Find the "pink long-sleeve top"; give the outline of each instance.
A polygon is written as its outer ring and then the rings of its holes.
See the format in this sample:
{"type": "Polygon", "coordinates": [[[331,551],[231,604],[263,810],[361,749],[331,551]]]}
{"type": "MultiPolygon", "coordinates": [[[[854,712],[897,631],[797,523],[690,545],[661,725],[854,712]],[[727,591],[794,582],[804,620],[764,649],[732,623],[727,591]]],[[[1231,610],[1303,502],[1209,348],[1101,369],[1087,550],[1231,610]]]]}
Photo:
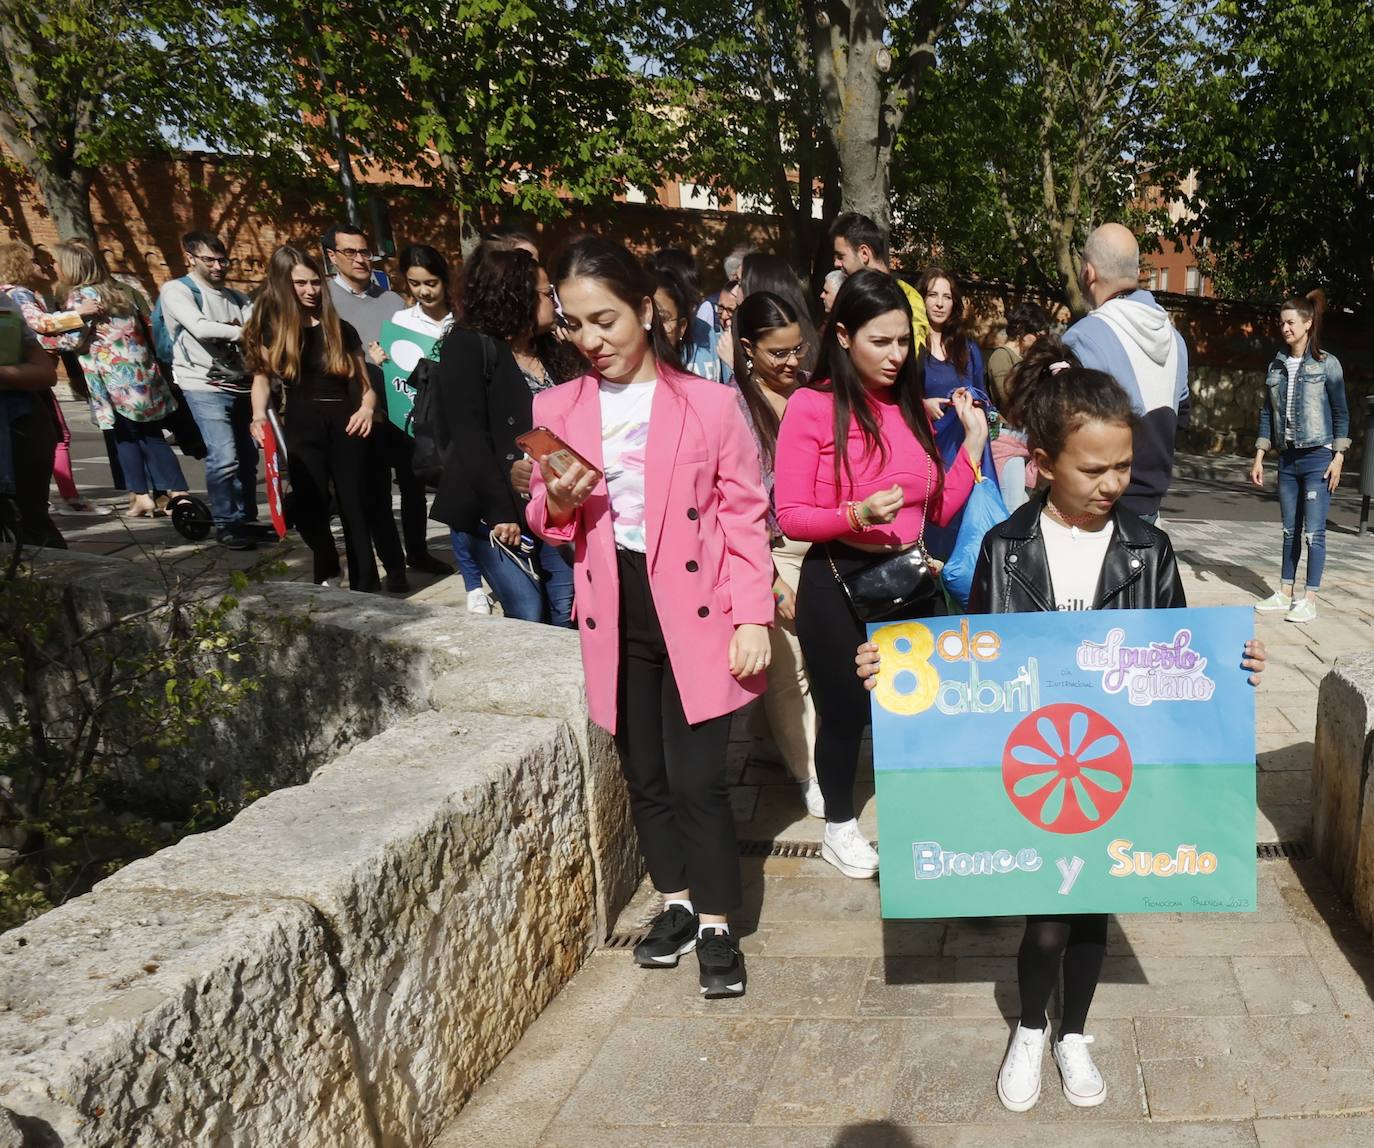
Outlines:
{"type": "Polygon", "coordinates": [[[835,482],[834,404],[830,391],[802,387],[790,397],[781,425],[776,451],[774,493],[778,523],[787,538],[815,542],[833,541],[903,546],[920,538],[927,518],[946,526],[966,503],[974,482],[974,471],[966,453],[962,448],[940,486],[938,468],[904,420],[896,402],[884,395],[868,397],[878,419],[887,460],[867,446],[857,421],[851,418],[846,447],[850,468],[841,467],[839,487],[835,482]],[[895,483],[902,487],[906,501],[893,522],[857,534],[850,530],[845,505],[891,487],[895,483]],[[939,499],[932,510],[925,505],[928,480],[932,500],[939,499]]]}

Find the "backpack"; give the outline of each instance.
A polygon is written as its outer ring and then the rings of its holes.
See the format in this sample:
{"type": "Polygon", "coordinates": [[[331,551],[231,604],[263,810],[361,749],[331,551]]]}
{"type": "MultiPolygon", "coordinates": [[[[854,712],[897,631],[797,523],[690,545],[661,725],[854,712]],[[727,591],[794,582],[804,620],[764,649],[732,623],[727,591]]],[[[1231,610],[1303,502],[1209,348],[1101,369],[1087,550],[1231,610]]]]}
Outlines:
{"type": "MultiPolygon", "coordinates": [[[[160,292],[149,319],[152,334],[155,357],[161,363],[172,363],[174,356],[176,339],[180,329],[174,332],[168,324],[163,312],[162,297],[160,292]]],[[[200,289],[191,275],[186,275],[176,280],[187,287],[198,310],[203,310],[203,299],[200,289]]],[[[232,288],[224,287],[224,292],[236,303],[241,306],[247,299],[232,288]]]]}
{"type": "MultiPolygon", "coordinates": [[[[417,363],[407,381],[416,394],[406,429],[412,436],[414,444],[412,463],[412,471],[429,486],[438,485],[450,444],[447,426],[442,409],[442,397],[437,384],[437,361],[433,358],[424,358],[417,363]]],[[[489,336],[476,331],[482,347],[484,387],[490,384],[495,362],[489,336]]],[[[436,344],[437,353],[443,344],[436,344]]]]}

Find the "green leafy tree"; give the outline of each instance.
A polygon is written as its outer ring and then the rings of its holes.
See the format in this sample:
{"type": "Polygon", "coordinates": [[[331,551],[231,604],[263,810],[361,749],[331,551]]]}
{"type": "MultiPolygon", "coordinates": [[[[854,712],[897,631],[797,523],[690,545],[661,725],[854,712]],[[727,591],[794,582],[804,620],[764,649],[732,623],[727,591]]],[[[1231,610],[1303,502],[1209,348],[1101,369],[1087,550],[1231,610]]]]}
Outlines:
{"type": "Polygon", "coordinates": [[[301,87],[264,98],[295,104],[303,125],[305,153],[317,166],[335,153],[331,119],[360,163],[434,189],[461,212],[466,237],[474,237],[480,210],[499,205],[544,218],[565,213],[567,201],[588,204],[611,201],[628,181],[650,185],[671,124],[653,108],[648,85],[630,63],[622,38],[624,6],[602,0],[574,4],[551,0],[403,0],[381,6],[368,0],[274,0],[266,5],[273,38],[295,59],[311,62],[301,87]]]}
{"type": "MultiPolygon", "coordinates": [[[[0,0],[0,143],[34,180],[60,236],[95,243],[89,198],[93,179],[103,165],[126,162],[131,156],[168,153],[177,139],[194,139],[211,148],[270,153],[264,141],[282,137],[284,125],[271,119],[271,105],[254,98],[243,77],[266,89],[288,80],[294,69],[266,46],[258,20],[245,8],[188,4],[181,0],[137,0],[116,5],[99,0],[0,0]]],[[[275,153],[290,158],[289,147],[275,153]]]]}
{"type": "Polygon", "coordinates": [[[1269,296],[1297,288],[1326,287],[1333,303],[1361,310],[1374,302],[1374,87],[1374,8],[1365,0],[1222,0],[1205,25],[1207,48],[1197,71],[1204,78],[1181,113],[1182,163],[1197,171],[1196,225],[1206,239],[1212,270],[1223,293],[1236,296],[1269,296]]]}
{"type": "Polygon", "coordinates": [[[1176,178],[1161,161],[1169,146],[1169,101],[1187,71],[1196,43],[1194,28],[1202,0],[1015,0],[978,6],[941,43],[938,69],[920,95],[901,142],[898,190],[902,228],[915,247],[973,271],[1058,291],[1076,315],[1087,309],[1078,281],[1082,242],[1093,225],[1117,218],[1135,226],[1149,244],[1166,220],[1164,198],[1153,193],[1155,182],[1172,189],[1176,178]]]}

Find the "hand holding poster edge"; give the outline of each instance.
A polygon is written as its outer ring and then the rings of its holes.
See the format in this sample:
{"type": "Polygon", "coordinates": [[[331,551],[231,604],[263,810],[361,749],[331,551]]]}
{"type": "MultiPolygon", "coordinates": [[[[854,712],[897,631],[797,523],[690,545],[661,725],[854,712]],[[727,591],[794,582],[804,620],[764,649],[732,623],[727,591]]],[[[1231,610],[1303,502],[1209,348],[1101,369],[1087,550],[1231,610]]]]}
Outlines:
{"type": "MultiPolygon", "coordinates": [[[[1254,707],[1247,672],[1263,668],[1263,647],[1253,641],[1253,615],[1247,608],[976,616],[870,626],[883,669],[873,692],[873,721],[884,917],[928,917],[1047,913],[1158,911],[1245,911],[1255,907],[1254,707]]],[[[859,653],[861,674],[872,654],[859,653]]]]}

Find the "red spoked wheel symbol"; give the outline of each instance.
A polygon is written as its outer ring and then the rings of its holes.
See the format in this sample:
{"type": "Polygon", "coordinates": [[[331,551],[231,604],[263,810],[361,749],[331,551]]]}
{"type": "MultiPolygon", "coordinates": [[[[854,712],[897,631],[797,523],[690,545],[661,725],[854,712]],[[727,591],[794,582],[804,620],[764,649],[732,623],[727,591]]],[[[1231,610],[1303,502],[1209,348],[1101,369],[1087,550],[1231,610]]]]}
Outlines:
{"type": "Polygon", "coordinates": [[[1032,823],[1053,833],[1068,834],[1087,832],[1108,822],[1126,799],[1132,780],[1132,758],[1124,737],[1110,721],[1095,711],[1073,703],[1057,703],[1033,711],[1015,727],[1004,748],[1003,779],[1007,794],[1020,813],[1032,823]]]}

